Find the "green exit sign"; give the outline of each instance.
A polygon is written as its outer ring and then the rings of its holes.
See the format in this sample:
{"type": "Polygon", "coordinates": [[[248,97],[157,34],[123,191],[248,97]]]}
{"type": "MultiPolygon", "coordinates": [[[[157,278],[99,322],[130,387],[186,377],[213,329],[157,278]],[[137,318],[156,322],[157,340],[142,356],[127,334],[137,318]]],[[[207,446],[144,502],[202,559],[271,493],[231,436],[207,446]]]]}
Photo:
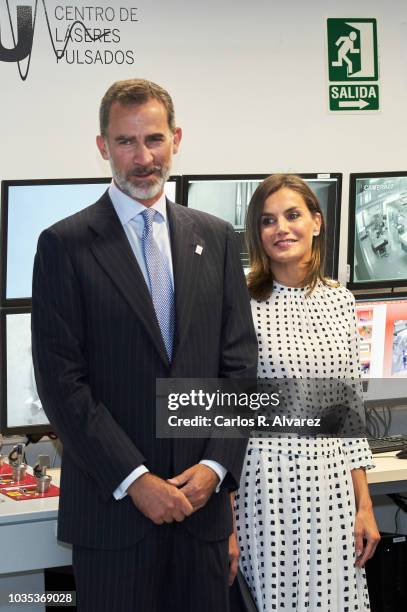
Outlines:
{"type": "Polygon", "coordinates": [[[328,18],[327,23],[329,94],[329,107],[331,111],[370,111],[379,109],[378,58],[377,31],[376,18],[328,18]]]}

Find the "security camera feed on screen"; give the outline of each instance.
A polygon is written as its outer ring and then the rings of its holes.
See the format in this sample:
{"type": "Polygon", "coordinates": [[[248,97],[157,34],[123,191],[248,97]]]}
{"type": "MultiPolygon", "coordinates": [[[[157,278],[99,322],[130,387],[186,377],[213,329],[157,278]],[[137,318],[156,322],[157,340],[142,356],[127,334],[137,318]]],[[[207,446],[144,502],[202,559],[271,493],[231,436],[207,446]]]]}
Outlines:
{"type": "MultiPolygon", "coordinates": [[[[6,378],[7,386],[6,401],[6,424],[8,428],[21,427],[28,431],[32,426],[47,425],[49,422],[44,412],[37,392],[34,374],[31,349],[31,313],[9,313],[1,315],[5,318],[5,337],[6,343],[5,352],[6,378]]],[[[6,392],[2,388],[2,393],[6,392]]]]}
{"type": "MultiPolygon", "coordinates": [[[[56,222],[83,209],[97,201],[106,190],[111,180],[107,178],[101,182],[96,182],[91,179],[87,182],[77,182],[73,179],[66,183],[50,184],[32,182],[32,184],[7,184],[5,199],[7,203],[7,227],[2,228],[2,236],[6,243],[6,279],[5,296],[6,300],[31,298],[32,272],[38,237],[42,231],[56,222]]],[[[176,181],[167,181],[165,188],[166,196],[171,200],[175,201],[176,181]]],[[[4,200],[1,206],[6,206],[4,200]]]]}
{"type": "Polygon", "coordinates": [[[349,220],[354,245],[352,267],[353,277],[352,281],[359,284],[370,283],[380,283],[383,287],[385,283],[400,282],[407,278],[407,175],[375,178],[356,178],[354,188],[354,200],[351,204],[355,211],[354,219],[349,220]]]}
{"type": "MultiPolygon", "coordinates": [[[[239,178],[238,175],[234,178],[194,176],[184,177],[186,182],[186,203],[188,207],[207,212],[223,219],[231,223],[237,232],[239,239],[241,261],[246,272],[250,265],[245,239],[245,222],[247,210],[251,197],[258,186],[267,175],[251,178],[239,178]]],[[[328,276],[336,277],[337,272],[339,237],[338,235],[340,207],[338,178],[319,178],[316,174],[314,178],[308,178],[304,179],[317,196],[324,214],[327,230],[327,243],[326,272],[328,276]]]]}

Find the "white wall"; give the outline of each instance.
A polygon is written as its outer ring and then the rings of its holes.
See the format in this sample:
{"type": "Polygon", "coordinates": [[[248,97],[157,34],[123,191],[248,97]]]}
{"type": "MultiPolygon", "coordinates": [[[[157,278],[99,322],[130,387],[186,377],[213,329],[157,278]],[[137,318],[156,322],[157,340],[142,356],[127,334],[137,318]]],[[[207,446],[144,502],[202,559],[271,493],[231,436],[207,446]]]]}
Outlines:
{"type": "MultiPolygon", "coordinates": [[[[178,122],[184,129],[184,143],[173,171],[179,173],[264,172],[280,170],[302,172],[333,171],[344,173],[341,272],[343,277],[345,261],[345,235],[349,171],[404,170],[407,129],[405,113],[407,98],[407,4],[402,0],[351,0],[278,1],[274,0],[233,0],[194,2],[187,0],[138,0],[137,22],[104,22],[101,27],[119,27],[121,42],[114,44],[69,44],[68,51],[132,49],[135,59],[133,65],[70,65],[56,62],[48,34],[42,2],[39,2],[30,72],[25,83],[19,78],[16,64],[0,62],[1,95],[0,100],[0,179],[96,176],[110,173],[108,167],[99,157],[94,145],[99,100],[113,80],[135,76],[147,77],[167,87],[175,100],[178,122]],[[333,114],[328,111],[326,40],[326,21],[327,17],[376,17],[378,23],[381,111],[371,114],[333,114]]],[[[51,28],[58,27],[59,36],[73,22],[57,20],[54,15],[54,6],[92,6],[135,8],[130,0],[86,2],[75,0],[61,0],[57,3],[46,0],[51,28]]],[[[13,46],[3,2],[0,11],[2,44],[13,46]]],[[[18,0],[10,0],[13,17],[18,0]]],[[[88,27],[101,25],[93,21],[84,21],[88,27]]]]}

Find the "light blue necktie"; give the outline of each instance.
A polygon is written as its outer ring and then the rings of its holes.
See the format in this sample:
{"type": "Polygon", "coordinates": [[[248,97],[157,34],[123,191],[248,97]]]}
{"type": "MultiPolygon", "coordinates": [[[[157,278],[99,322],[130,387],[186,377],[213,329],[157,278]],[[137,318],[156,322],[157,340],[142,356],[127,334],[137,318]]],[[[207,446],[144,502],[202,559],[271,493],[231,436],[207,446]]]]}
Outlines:
{"type": "Polygon", "coordinates": [[[149,279],[152,299],[154,308],[161,332],[169,360],[171,361],[173,344],[175,320],[174,295],[168,262],[163,254],[160,250],[153,236],[153,222],[157,211],[147,207],[142,213],[144,220],[144,229],[142,237],[142,247],[149,279]]]}

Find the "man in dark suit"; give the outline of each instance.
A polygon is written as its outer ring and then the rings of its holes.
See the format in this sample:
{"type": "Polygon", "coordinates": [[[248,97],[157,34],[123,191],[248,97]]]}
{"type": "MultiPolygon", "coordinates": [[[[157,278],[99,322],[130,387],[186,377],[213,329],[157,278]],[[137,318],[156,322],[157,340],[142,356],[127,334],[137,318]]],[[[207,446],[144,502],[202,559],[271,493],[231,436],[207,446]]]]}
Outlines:
{"type": "MultiPolygon", "coordinates": [[[[169,202],[164,195],[164,185],[170,171],[172,154],[177,152],[182,132],[175,124],[173,104],[168,93],[156,84],[135,78],[113,84],[105,94],[100,109],[101,132],[96,141],[103,158],[110,161],[114,181],[97,203],[53,226],[41,234],[34,266],[32,328],[36,379],[43,406],[64,445],[58,538],[72,544],[79,609],[90,611],[226,611],[228,607],[228,540],[233,528],[229,492],[237,488],[245,450],[245,441],[212,439],[162,439],[155,436],[155,378],[255,377],[257,350],[246,287],[232,227],[217,218],[169,202]]],[[[232,575],[236,570],[236,556],[233,552],[232,575]]]]}

